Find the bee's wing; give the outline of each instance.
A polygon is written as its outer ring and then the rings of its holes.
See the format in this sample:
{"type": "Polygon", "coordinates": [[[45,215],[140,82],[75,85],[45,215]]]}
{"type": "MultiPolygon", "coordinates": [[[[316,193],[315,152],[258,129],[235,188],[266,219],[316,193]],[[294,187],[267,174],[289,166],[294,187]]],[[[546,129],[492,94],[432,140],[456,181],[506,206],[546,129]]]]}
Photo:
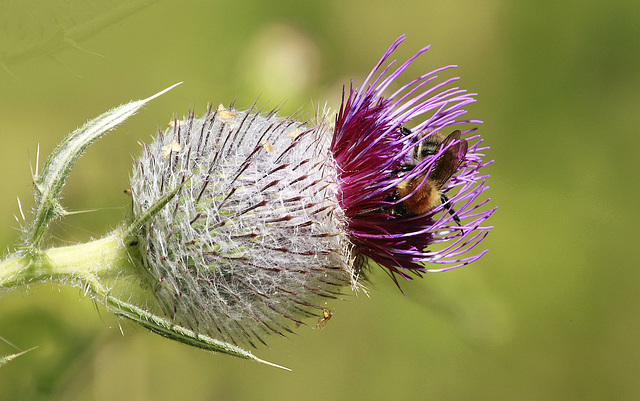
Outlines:
{"type": "Polygon", "coordinates": [[[467,141],[461,138],[461,132],[458,129],[447,136],[442,144],[442,148],[449,146],[453,141],[459,141],[452,146],[438,158],[429,176],[430,179],[435,182],[437,188],[441,189],[455,172],[457,171],[464,159],[468,149],[468,145],[467,141]]]}

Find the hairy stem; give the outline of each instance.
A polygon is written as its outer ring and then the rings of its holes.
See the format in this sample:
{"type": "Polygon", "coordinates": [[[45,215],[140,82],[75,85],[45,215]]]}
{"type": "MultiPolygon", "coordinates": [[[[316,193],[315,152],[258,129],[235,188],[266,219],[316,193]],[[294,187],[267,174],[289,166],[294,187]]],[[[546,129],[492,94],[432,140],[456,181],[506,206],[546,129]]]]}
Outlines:
{"type": "Polygon", "coordinates": [[[101,239],[81,244],[44,250],[35,254],[29,252],[13,254],[0,263],[0,290],[4,289],[8,290],[23,286],[45,282],[52,282],[65,283],[71,280],[78,280],[84,276],[113,277],[124,272],[133,273],[134,265],[129,258],[124,239],[119,230],[101,239]]]}

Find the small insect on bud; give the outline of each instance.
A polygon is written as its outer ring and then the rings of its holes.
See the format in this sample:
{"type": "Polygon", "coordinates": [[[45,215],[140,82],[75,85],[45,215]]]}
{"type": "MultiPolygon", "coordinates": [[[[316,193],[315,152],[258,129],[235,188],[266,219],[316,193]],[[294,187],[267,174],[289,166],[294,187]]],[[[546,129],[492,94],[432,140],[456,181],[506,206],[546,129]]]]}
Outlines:
{"type": "Polygon", "coordinates": [[[330,310],[324,309],[322,311],[322,315],[318,320],[316,327],[317,329],[321,329],[325,327],[327,323],[331,318],[333,314],[330,310]]]}
{"type": "Polygon", "coordinates": [[[177,191],[175,196],[139,230],[137,244],[146,278],[160,307],[173,321],[196,331],[234,343],[261,341],[264,333],[284,334],[310,317],[329,319],[318,298],[338,298],[342,287],[351,284],[350,243],[346,235],[344,213],[339,206],[336,166],[329,153],[330,131],[322,123],[308,127],[299,122],[253,111],[241,111],[221,107],[209,110],[204,117],[197,119],[191,115],[179,124],[173,124],[151,144],[144,147],[143,154],[135,165],[131,183],[134,220],[170,192],[177,191]]]}

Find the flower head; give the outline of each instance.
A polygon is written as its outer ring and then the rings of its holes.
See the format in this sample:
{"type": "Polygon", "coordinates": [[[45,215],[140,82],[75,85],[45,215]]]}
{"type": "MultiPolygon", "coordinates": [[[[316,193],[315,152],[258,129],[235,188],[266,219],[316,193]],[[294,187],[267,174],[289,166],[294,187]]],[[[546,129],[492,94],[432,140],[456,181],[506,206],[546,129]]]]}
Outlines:
{"type": "Polygon", "coordinates": [[[467,128],[457,126],[482,122],[475,120],[459,120],[466,113],[464,107],[475,101],[474,94],[450,85],[459,78],[440,81],[437,74],[456,66],[446,66],[413,79],[388,96],[383,95],[413,61],[430,47],[426,47],[394,70],[395,59],[381,68],[405,37],[401,36],[393,43],[359,88],[351,85],[348,94],[343,91],[343,102],[336,120],[331,149],[337,165],[341,193],[340,204],[347,219],[347,231],[357,255],[367,257],[386,268],[396,283],[399,276],[408,280],[425,272],[444,271],[470,263],[484,254],[486,250],[470,256],[463,255],[483,240],[490,228],[482,225],[495,209],[481,210],[487,200],[477,200],[487,187],[485,183],[486,176],[480,170],[490,163],[482,160],[484,148],[475,127],[467,128]],[[436,268],[427,268],[425,262],[443,265],[436,268]],[[463,131],[443,139],[456,129],[463,131]]]}
{"type": "Polygon", "coordinates": [[[240,111],[220,106],[198,119],[190,115],[183,121],[175,121],[144,151],[133,172],[132,187],[134,217],[154,214],[136,235],[141,264],[160,307],[175,322],[201,333],[220,337],[229,342],[262,340],[262,333],[284,333],[310,315],[328,320],[318,297],[337,297],[344,284],[356,285],[360,265],[354,265],[353,252],[361,263],[366,256],[387,269],[397,284],[397,275],[409,279],[424,272],[446,270],[477,260],[485,251],[471,256],[463,255],[485,237],[489,228],[481,225],[494,210],[484,211],[478,198],[486,188],[480,169],[489,163],[482,161],[482,140],[471,129],[455,130],[451,126],[480,121],[458,120],[465,112],[463,107],[475,101],[474,95],[448,85],[456,79],[437,81],[437,72],[453,67],[445,67],[412,80],[387,98],[382,95],[423,50],[393,71],[390,62],[378,76],[374,75],[404,38],[398,38],[359,89],[352,86],[344,97],[333,132],[320,119],[314,126],[276,116],[276,112],[240,111]],[[425,262],[445,264],[443,268],[427,269],[425,262]],[[162,199],[169,199],[167,204],[156,210],[162,199]]]}
{"type": "Polygon", "coordinates": [[[143,214],[168,192],[179,191],[139,232],[137,242],[149,283],[162,309],[175,322],[197,331],[233,342],[262,340],[263,333],[288,333],[292,324],[301,324],[305,316],[323,316],[319,298],[336,298],[341,286],[350,284],[350,245],[344,231],[345,217],[338,203],[335,167],[328,157],[329,131],[322,123],[309,128],[305,124],[276,116],[274,112],[239,111],[222,107],[209,110],[204,117],[197,119],[191,115],[183,121],[176,121],[148,147],[135,165],[132,181],[134,216],[143,214]]]}

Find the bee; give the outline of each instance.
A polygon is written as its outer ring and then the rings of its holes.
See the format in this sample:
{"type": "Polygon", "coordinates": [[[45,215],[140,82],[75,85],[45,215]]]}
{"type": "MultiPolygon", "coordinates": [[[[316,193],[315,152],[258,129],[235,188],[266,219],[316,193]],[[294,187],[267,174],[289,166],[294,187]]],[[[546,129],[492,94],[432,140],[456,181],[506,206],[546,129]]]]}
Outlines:
{"type": "MultiPolygon", "coordinates": [[[[447,150],[438,157],[428,175],[422,174],[407,179],[399,183],[394,194],[394,200],[404,199],[398,205],[394,206],[393,212],[397,215],[421,215],[438,206],[443,204],[456,223],[460,225],[460,220],[452,206],[446,207],[449,201],[448,197],[441,190],[458,169],[464,160],[468,149],[468,142],[461,138],[461,132],[457,130],[445,137],[438,132],[424,131],[417,136],[419,143],[414,146],[411,159],[405,162],[395,173],[407,172],[412,170],[423,160],[430,156],[436,155],[443,148],[450,146],[447,150]]],[[[411,131],[403,126],[399,128],[404,135],[410,135],[411,131]]]]}

